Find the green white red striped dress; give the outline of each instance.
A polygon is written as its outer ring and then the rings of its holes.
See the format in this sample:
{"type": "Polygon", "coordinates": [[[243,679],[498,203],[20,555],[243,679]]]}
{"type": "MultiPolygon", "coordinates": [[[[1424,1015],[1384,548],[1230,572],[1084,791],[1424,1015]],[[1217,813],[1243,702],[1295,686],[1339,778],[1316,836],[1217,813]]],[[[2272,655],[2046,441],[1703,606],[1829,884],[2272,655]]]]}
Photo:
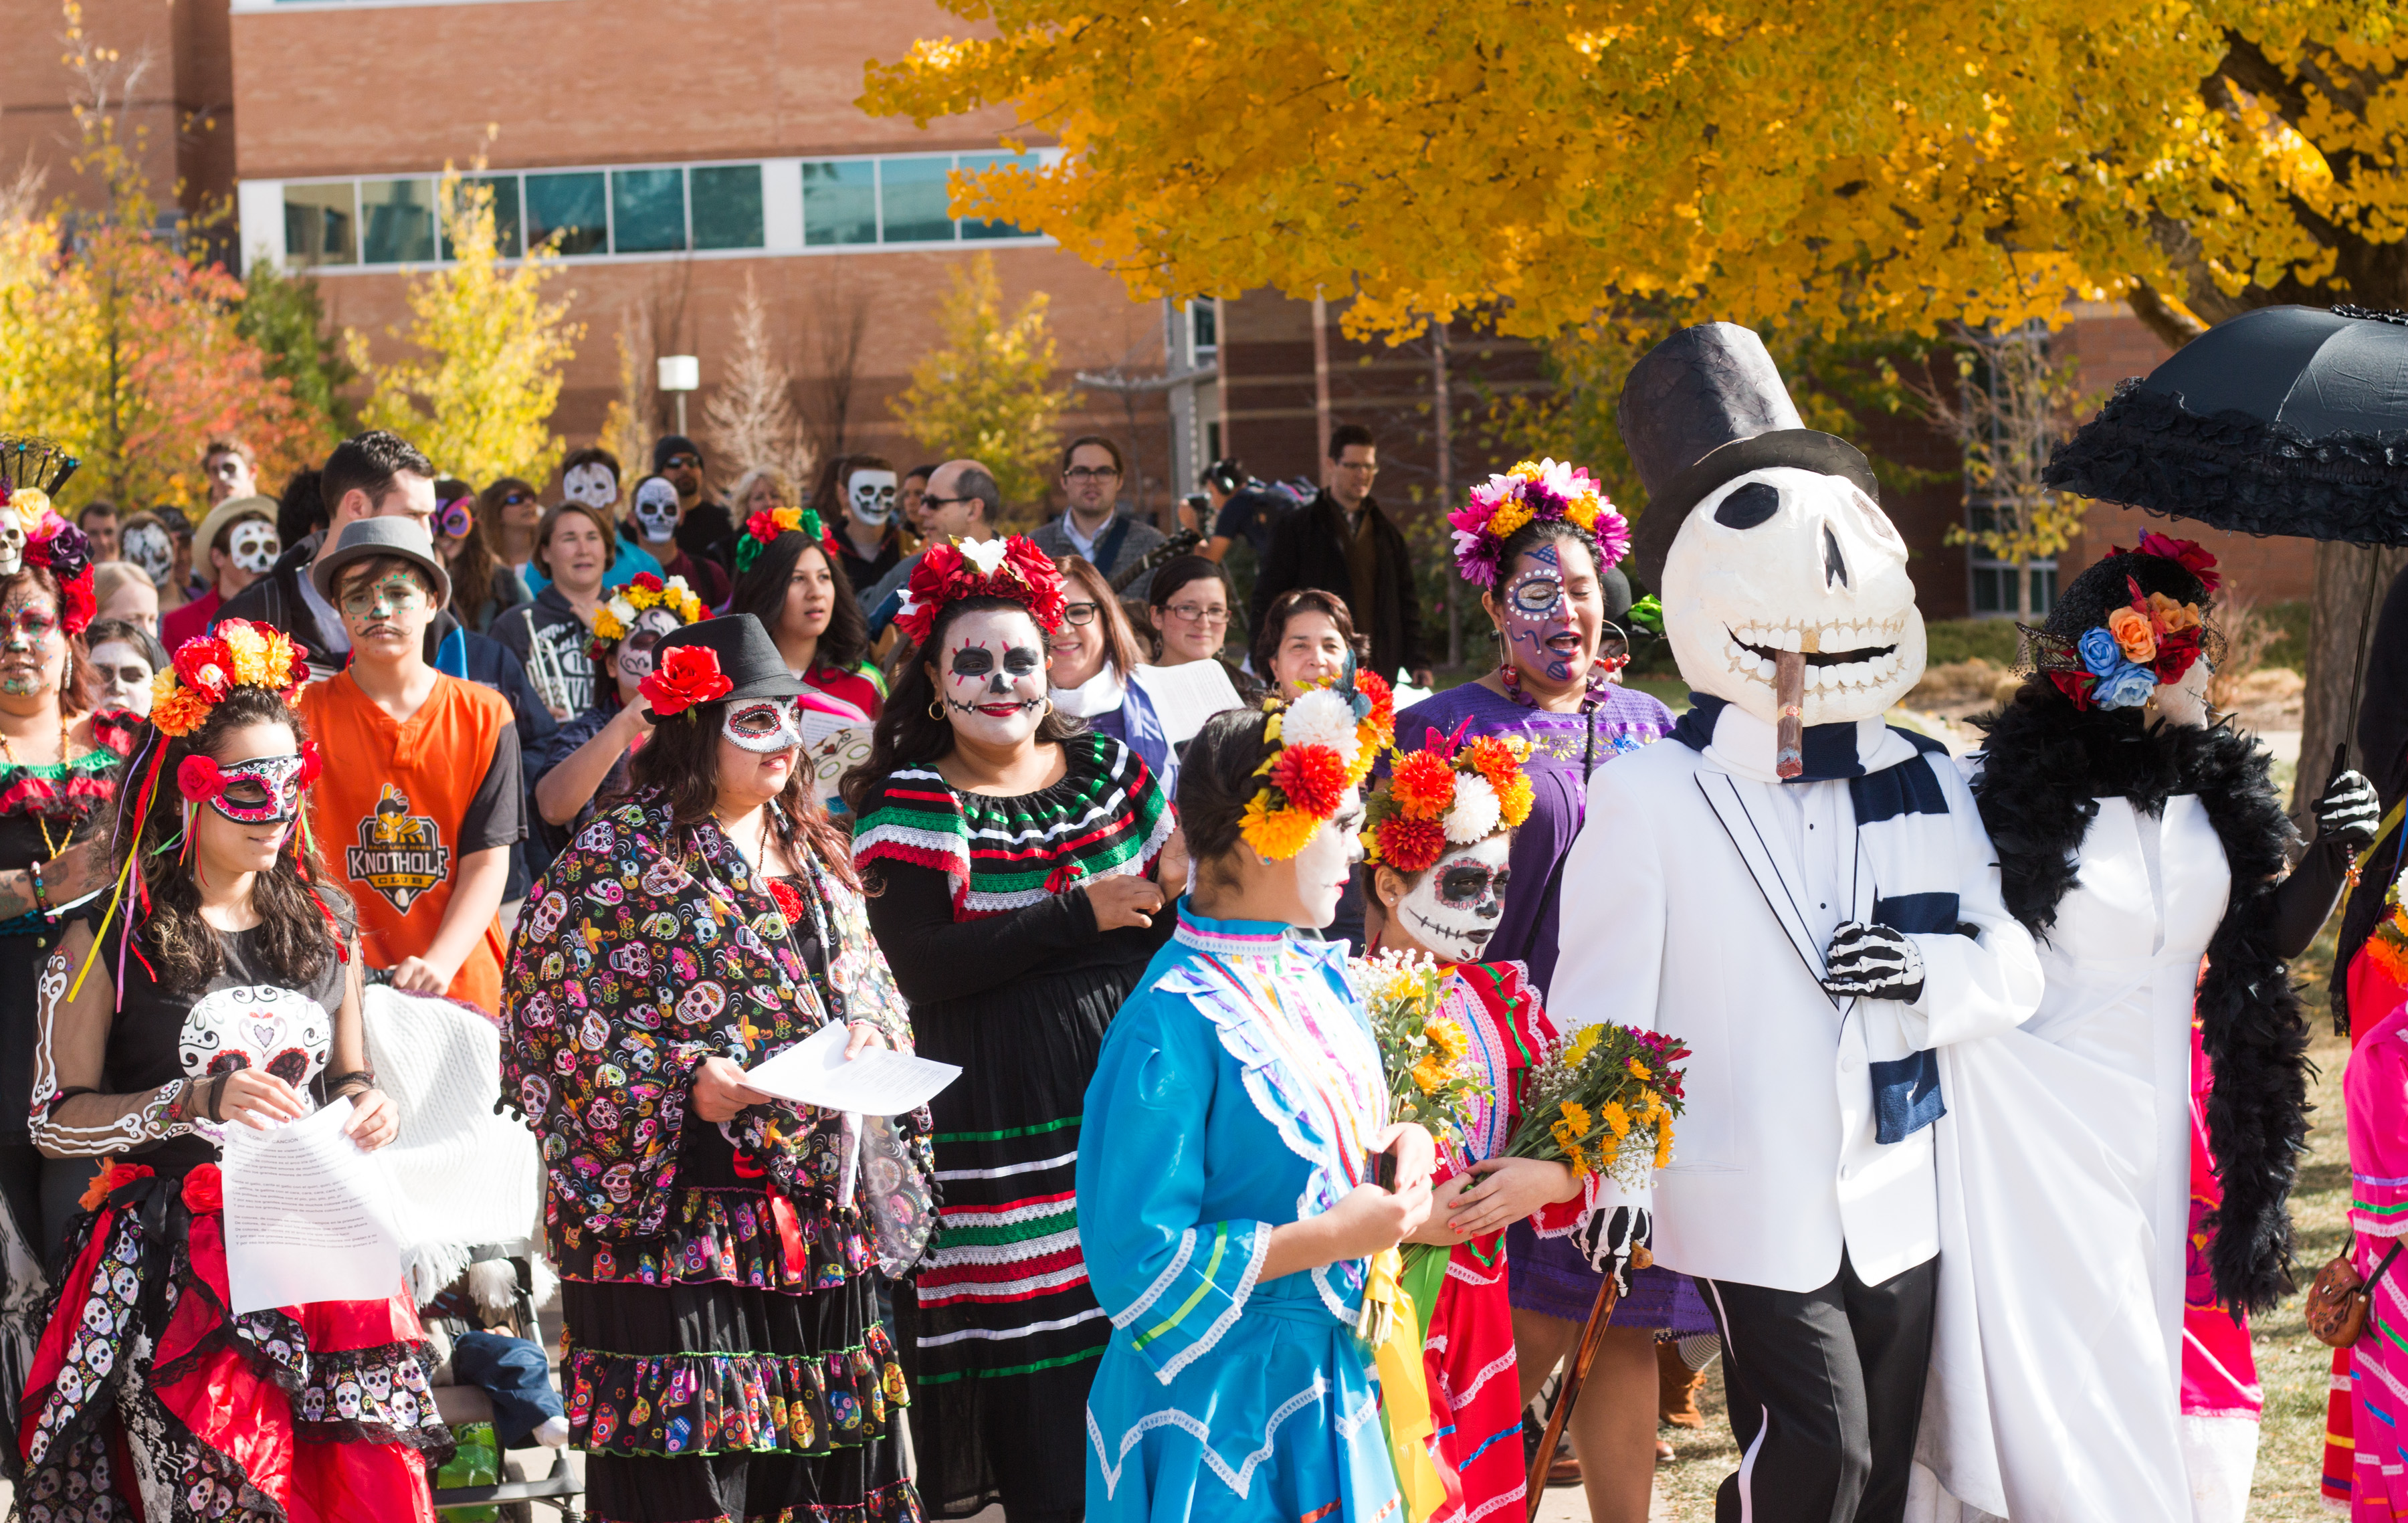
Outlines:
{"type": "Polygon", "coordinates": [[[909,1000],[920,1055],[963,1067],[965,1075],[933,1102],[942,1227],[913,1285],[896,1293],[898,1340],[913,1390],[912,1426],[921,1492],[932,1516],[966,1516],[998,1500],[1014,1513],[1076,1512],[1082,1504],[1084,1394],[1111,1328],[1090,1290],[1079,1243],[1074,1194],[1082,1106],[1106,1027],[1172,927],[1167,913],[1152,927],[1098,932],[1080,885],[1090,877],[1151,873],[1173,823],[1162,788],[1135,753],[1111,738],[1090,733],[1064,741],[1066,777],[1052,787],[1010,798],[957,792],[931,767],[898,769],[856,813],[855,848],[874,931],[909,1000]]]}

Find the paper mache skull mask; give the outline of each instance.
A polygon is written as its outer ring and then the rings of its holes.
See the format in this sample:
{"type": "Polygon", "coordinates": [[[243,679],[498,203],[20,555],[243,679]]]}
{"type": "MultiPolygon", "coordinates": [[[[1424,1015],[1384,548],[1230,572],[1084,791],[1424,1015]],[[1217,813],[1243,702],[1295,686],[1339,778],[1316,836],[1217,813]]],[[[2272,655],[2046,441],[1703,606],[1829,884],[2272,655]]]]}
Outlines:
{"type": "Polygon", "coordinates": [[[1875,501],[1876,486],[1863,455],[1840,438],[1803,427],[1768,352],[1752,330],[1712,323],[1675,333],[1635,366],[1621,400],[1618,420],[1652,499],[1633,539],[1636,560],[1662,603],[1664,628],[1684,681],[1771,726],[1780,724],[1782,668],[1790,663],[1804,726],[1844,724],[1880,715],[1920,682],[1928,651],[1903,540],[1875,501]]]}
{"type": "Polygon", "coordinates": [[[853,470],[848,479],[848,511],[853,521],[867,527],[879,527],[884,524],[894,510],[897,481],[895,471],[870,468],[853,470]]]}
{"type": "Polygon", "coordinates": [[[635,494],[634,514],[641,535],[648,543],[660,544],[671,540],[679,521],[679,500],[675,486],[664,478],[652,477],[639,483],[635,494]]]}
{"type": "Polygon", "coordinates": [[[598,463],[585,463],[571,467],[564,474],[563,490],[565,498],[605,510],[614,505],[618,497],[618,483],[614,473],[607,467],[598,463]]]}

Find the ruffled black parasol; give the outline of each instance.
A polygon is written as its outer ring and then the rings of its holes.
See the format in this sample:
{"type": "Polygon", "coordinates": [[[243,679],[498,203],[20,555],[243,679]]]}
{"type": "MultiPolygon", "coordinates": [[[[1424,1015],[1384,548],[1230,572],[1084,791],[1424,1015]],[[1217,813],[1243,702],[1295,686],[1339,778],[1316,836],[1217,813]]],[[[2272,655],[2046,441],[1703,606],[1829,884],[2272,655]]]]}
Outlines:
{"type": "Polygon", "coordinates": [[[2043,478],[2050,487],[2235,531],[2368,544],[2408,544],[2408,316],[2340,307],[2330,309],[2285,306],[2259,309],[2229,320],[2188,343],[2143,380],[2124,381],[2100,414],[2056,450],[2043,478]]]}

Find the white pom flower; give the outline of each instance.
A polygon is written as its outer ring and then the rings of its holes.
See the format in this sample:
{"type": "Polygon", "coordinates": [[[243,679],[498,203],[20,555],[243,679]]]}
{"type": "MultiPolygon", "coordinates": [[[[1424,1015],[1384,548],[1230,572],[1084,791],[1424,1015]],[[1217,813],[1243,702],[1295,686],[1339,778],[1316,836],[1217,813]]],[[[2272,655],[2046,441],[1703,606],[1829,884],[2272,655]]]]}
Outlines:
{"type": "Polygon", "coordinates": [[[612,616],[622,626],[632,627],[638,611],[633,604],[624,596],[613,596],[606,606],[612,616]]]}
{"type": "Polygon", "coordinates": [[[1003,562],[1008,547],[1005,539],[999,537],[982,542],[958,542],[958,548],[965,560],[982,576],[992,576],[1003,562]]]}
{"type": "Polygon", "coordinates": [[[1485,839],[1497,829],[1501,818],[1499,801],[1492,784],[1479,774],[1457,774],[1454,804],[1442,820],[1445,836],[1452,844],[1470,844],[1485,839]]]}
{"type": "Polygon", "coordinates": [[[1306,744],[1325,746],[1337,753],[1344,763],[1352,768],[1360,751],[1353,710],[1346,701],[1328,689],[1313,689],[1303,694],[1290,705],[1282,720],[1281,739],[1283,746],[1306,744]]]}

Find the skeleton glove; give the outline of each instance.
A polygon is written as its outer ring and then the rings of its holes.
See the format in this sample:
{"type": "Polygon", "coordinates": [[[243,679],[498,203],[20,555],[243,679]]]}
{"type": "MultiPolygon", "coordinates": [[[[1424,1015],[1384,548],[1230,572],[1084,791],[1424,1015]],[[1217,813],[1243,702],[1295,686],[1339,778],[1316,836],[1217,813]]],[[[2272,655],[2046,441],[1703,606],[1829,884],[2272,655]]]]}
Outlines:
{"type": "Polygon", "coordinates": [[[2353,769],[2336,774],[2313,808],[2319,841],[2358,852],[2372,844],[2376,838],[2381,815],[2379,798],[2367,777],[2353,769]]]}
{"type": "Polygon", "coordinates": [[[1615,1276],[1620,1294],[1627,1296],[1630,1289],[1631,1255],[1634,1248],[1652,1245],[1652,1214],[1645,1208],[1626,1205],[1594,1211],[1578,1231],[1577,1243],[1592,1268],[1615,1276]]]}
{"type": "Polygon", "coordinates": [[[1827,953],[1827,973],[1822,985],[1830,994],[1912,1002],[1922,995],[1926,970],[1917,948],[1908,935],[1884,925],[1852,921],[1838,927],[1827,953]]]}

